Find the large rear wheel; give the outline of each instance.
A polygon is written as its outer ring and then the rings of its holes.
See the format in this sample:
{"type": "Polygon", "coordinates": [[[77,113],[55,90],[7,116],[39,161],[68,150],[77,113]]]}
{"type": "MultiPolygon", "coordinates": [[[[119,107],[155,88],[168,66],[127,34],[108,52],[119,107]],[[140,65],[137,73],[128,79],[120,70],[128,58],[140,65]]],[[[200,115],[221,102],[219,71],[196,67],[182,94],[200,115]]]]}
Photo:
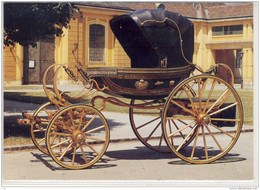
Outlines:
{"type": "Polygon", "coordinates": [[[243,112],[242,103],[234,87],[224,80],[212,75],[200,75],[198,76],[190,77],[179,84],[171,93],[165,103],[162,115],[162,128],[166,142],[175,155],[186,161],[192,163],[209,163],[222,157],[228,153],[235,144],[240,134],[243,123],[243,112]],[[187,87],[189,86],[197,94],[193,98],[187,87]],[[185,92],[180,97],[179,94],[182,89],[185,92]],[[187,144],[187,140],[191,142],[185,148],[183,145],[187,144]]]}
{"type": "Polygon", "coordinates": [[[135,105],[136,107],[137,108],[130,108],[129,110],[129,114],[131,126],[135,134],[140,141],[147,147],[155,151],[162,152],[171,152],[166,143],[164,140],[161,125],[161,115],[164,103],[164,99],[160,100],[140,100],[139,102],[136,100],[132,99],[131,101],[131,105],[135,105]],[[155,107],[152,109],[143,109],[143,106],[138,107],[141,104],[145,104],[146,108],[151,107],[155,107]]]}

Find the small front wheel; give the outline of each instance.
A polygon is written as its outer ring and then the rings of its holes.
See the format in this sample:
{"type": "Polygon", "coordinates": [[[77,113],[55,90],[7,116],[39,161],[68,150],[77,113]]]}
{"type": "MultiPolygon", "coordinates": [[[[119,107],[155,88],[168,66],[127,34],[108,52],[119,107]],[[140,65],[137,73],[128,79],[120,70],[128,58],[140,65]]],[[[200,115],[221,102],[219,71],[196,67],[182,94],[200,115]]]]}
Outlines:
{"type": "Polygon", "coordinates": [[[48,154],[48,152],[46,148],[45,147],[45,133],[47,129],[48,124],[51,119],[60,108],[60,107],[50,102],[47,102],[39,107],[34,113],[33,116],[34,120],[31,124],[31,138],[35,146],[42,152],[46,154],[48,154]]]}
{"type": "Polygon", "coordinates": [[[64,167],[70,169],[83,169],[91,166],[97,162],[101,158],[105,152],[108,146],[109,142],[109,129],[108,124],[106,120],[102,114],[96,109],[92,107],[85,105],[70,105],[61,110],[53,117],[48,126],[46,133],[46,146],[49,154],[55,162],[64,167]]]}

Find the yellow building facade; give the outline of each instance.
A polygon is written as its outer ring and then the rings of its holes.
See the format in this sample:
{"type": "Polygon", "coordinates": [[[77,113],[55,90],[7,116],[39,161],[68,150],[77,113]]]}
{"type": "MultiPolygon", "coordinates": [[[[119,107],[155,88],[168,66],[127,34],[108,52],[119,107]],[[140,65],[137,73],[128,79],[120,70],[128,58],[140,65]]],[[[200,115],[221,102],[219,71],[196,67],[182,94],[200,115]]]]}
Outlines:
{"type": "MultiPolygon", "coordinates": [[[[73,63],[79,62],[84,68],[91,67],[130,67],[130,60],[117,40],[110,29],[109,22],[113,17],[129,12],[128,10],[103,9],[99,8],[86,6],[79,6],[80,10],[79,14],[75,15],[76,19],[70,21],[70,27],[67,29],[64,28],[64,36],[59,38],[55,38],[55,63],[60,64],[73,63]],[[102,33],[103,49],[102,53],[103,53],[102,59],[98,60],[93,60],[91,56],[91,38],[90,29],[94,26],[103,29],[102,33]]],[[[68,82],[68,76],[65,72],[61,72],[58,77],[60,83],[64,83],[68,82]]],[[[75,72],[77,72],[73,64],[68,66],[75,72]]]]}
{"type": "Polygon", "coordinates": [[[4,77],[4,84],[7,85],[20,85],[22,84],[23,76],[23,47],[17,44],[13,47],[4,47],[3,52],[3,58],[4,62],[3,66],[4,72],[3,71],[4,77]]]}
{"type": "MultiPolygon", "coordinates": [[[[69,28],[64,30],[64,36],[55,39],[54,61],[57,69],[59,64],[74,63],[79,62],[84,67],[130,67],[130,60],[117,40],[110,29],[109,22],[113,17],[136,10],[136,7],[132,8],[123,6],[119,7],[110,7],[86,5],[79,5],[80,11],[76,16],[75,20],[71,20],[69,28]]],[[[253,15],[221,18],[199,18],[188,15],[182,14],[191,19],[194,24],[194,37],[195,41],[193,61],[205,70],[217,63],[223,63],[228,65],[234,72],[236,83],[240,83],[242,77],[245,84],[253,85],[253,56],[253,15]],[[243,64],[243,68],[238,68],[236,64],[237,52],[244,51],[243,64]]],[[[23,84],[23,76],[24,70],[23,63],[23,48],[17,44],[12,50],[9,47],[4,49],[4,85],[23,84]]],[[[60,83],[68,83],[68,77],[66,73],[61,72],[58,77],[60,83]]],[[[194,8],[194,4],[189,3],[190,9],[194,8]]],[[[147,7],[143,7],[139,6],[140,9],[145,8],[150,8],[147,3],[147,7]]],[[[73,71],[76,72],[75,67],[70,66],[73,71]]],[[[154,3],[149,3],[150,6],[154,6],[154,3]]],[[[170,5],[175,3],[167,3],[170,5]]]]}
{"type": "Polygon", "coordinates": [[[224,19],[209,21],[193,21],[195,28],[195,42],[193,62],[199,65],[204,69],[210,68],[210,67],[217,63],[223,63],[228,65],[233,71],[236,83],[240,82],[242,76],[243,74],[243,80],[245,84],[252,85],[253,83],[253,73],[254,75],[253,66],[253,18],[237,18],[235,19],[224,19]],[[243,31],[238,34],[232,34],[214,35],[211,28],[218,27],[228,27],[230,26],[241,26],[243,31]],[[244,52],[243,61],[243,68],[237,68],[236,66],[237,52],[242,51],[244,52]]]}

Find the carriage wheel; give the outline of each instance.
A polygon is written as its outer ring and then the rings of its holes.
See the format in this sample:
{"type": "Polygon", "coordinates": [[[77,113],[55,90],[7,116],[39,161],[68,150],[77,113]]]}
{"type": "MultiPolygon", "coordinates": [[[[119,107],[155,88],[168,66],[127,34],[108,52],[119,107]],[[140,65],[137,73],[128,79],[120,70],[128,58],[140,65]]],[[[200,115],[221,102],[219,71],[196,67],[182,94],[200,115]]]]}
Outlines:
{"type": "MultiPolygon", "coordinates": [[[[158,108],[152,109],[144,109],[130,108],[129,110],[129,114],[131,126],[135,134],[140,141],[147,147],[153,150],[160,152],[169,152],[171,151],[168,147],[164,140],[162,131],[161,126],[161,113],[163,108],[164,102],[164,101],[159,102],[157,101],[150,101],[146,100],[148,101],[143,101],[138,104],[145,103],[149,104],[152,106],[158,106],[158,108]]],[[[136,100],[132,99],[131,101],[131,105],[135,105],[136,101],[136,100]]]]}
{"type": "MultiPolygon", "coordinates": [[[[155,151],[162,152],[171,152],[171,151],[164,139],[164,137],[161,126],[161,119],[163,106],[165,102],[165,98],[160,100],[150,100],[144,101],[146,100],[141,100],[142,102],[138,104],[140,104],[144,103],[154,107],[155,106],[158,108],[150,109],[146,109],[130,108],[129,110],[129,114],[131,126],[135,134],[140,141],[147,147],[155,151]]],[[[191,135],[190,139],[185,143],[183,144],[182,148],[186,147],[192,140],[194,137],[194,135],[191,135]]],[[[191,87],[190,87],[186,90],[189,90],[193,98],[194,96],[195,98],[195,92],[192,91],[191,87]]],[[[135,105],[136,100],[132,99],[131,101],[131,105],[135,105]]],[[[179,95],[180,95],[184,92],[180,92],[179,95]]],[[[171,123],[168,124],[171,125],[171,123]]]]}
{"type": "Polygon", "coordinates": [[[108,146],[109,140],[109,128],[106,120],[100,112],[94,108],[86,105],[70,105],[59,111],[51,120],[46,133],[46,146],[49,153],[53,160],[60,165],[66,168],[71,169],[81,169],[86,168],[91,166],[95,163],[102,157],[106,150],[108,146]]]}
{"type": "Polygon", "coordinates": [[[198,76],[190,77],[178,85],[176,87],[171,93],[165,103],[162,115],[162,126],[165,139],[169,147],[177,156],[186,161],[192,163],[209,163],[222,157],[228,153],[235,144],[240,134],[243,122],[243,110],[241,101],[235,89],[228,83],[224,80],[212,75],[200,75],[198,76]],[[192,98],[191,94],[187,90],[187,86],[191,86],[196,93],[196,97],[192,98]],[[183,147],[187,140],[193,141],[188,146],[183,147]],[[180,90],[186,91],[179,97],[177,97],[180,90]],[[169,123],[173,123],[174,125],[169,126],[169,123]]]}
{"type": "Polygon", "coordinates": [[[53,116],[57,111],[59,108],[50,102],[48,102],[42,105],[34,112],[33,117],[35,121],[36,122],[31,123],[31,138],[35,146],[42,152],[46,154],[48,154],[48,152],[45,146],[45,133],[49,122],[53,116]]]}

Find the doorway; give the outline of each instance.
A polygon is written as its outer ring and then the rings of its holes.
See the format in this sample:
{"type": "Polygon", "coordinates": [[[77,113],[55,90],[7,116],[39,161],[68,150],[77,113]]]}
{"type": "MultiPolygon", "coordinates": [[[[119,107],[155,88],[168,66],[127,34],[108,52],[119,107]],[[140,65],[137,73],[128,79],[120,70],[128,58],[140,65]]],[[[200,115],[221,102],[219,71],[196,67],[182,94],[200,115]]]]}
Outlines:
{"type": "MultiPolygon", "coordinates": [[[[50,39],[37,42],[37,46],[35,47],[30,46],[26,48],[24,48],[24,59],[23,64],[24,62],[23,84],[42,84],[42,79],[45,71],[50,65],[54,64],[54,50],[55,52],[54,38],[50,38],[50,39]]],[[[47,78],[47,84],[51,84],[52,80],[52,78],[47,78]]],[[[52,72],[54,71],[49,71],[52,72]]]]}
{"type": "Polygon", "coordinates": [[[215,63],[223,63],[229,66],[232,71],[234,75],[235,83],[237,84],[241,82],[241,70],[236,63],[237,57],[237,52],[242,51],[239,49],[240,50],[232,49],[226,49],[222,50],[215,50],[215,63]]]}

